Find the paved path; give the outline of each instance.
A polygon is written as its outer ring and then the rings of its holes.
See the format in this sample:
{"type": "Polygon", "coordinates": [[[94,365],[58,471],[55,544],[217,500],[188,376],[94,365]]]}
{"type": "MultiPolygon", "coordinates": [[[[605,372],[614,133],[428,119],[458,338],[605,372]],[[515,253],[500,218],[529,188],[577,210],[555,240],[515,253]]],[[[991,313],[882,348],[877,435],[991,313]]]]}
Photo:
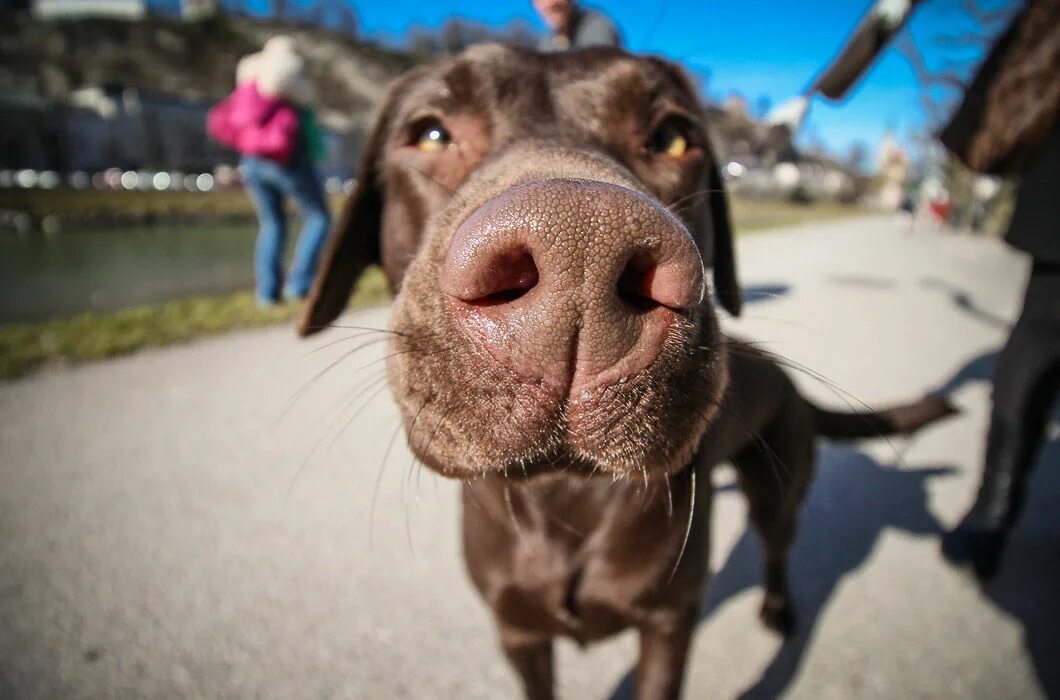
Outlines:
{"type": "MultiPolygon", "coordinates": [[[[371,336],[347,340],[307,356],[307,350],[344,337],[340,331],[306,344],[280,328],[248,332],[0,385],[0,697],[514,698],[515,684],[494,645],[489,618],[463,575],[456,538],[455,486],[414,469],[400,439],[384,461],[397,416],[381,384],[380,345],[369,346],[312,384],[313,375],[371,336]],[[283,414],[289,396],[304,389],[301,399],[283,414]]],[[[989,356],[1001,343],[1017,307],[1026,265],[997,242],[923,231],[911,235],[898,219],[872,217],[749,236],[740,241],[741,266],[752,301],[737,329],[821,374],[852,397],[874,404],[910,397],[953,378],[954,396],[967,412],[915,440],[824,448],[791,567],[803,631],[785,647],[756,622],[758,555],[738,493],[722,490],[715,515],[715,577],[692,653],[688,698],[774,697],[811,698],[1060,698],[1060,450],[1051,449],[1000,580],[984,592],[938,560],[937,535],[958,518],[972,494],[985,425],[989,356]]],[[[634,657],[635,639],[626,635],[583,652],[565,643],[560,650],[560,693],[567,699],[606,698],[621,686],[634,657]]],[[[800,375],[800,385],[821,401],[844,405],[825,383],[800,375]]],[[[349,324],[382,326],[386,309],[355,314],[349,324]]]]}

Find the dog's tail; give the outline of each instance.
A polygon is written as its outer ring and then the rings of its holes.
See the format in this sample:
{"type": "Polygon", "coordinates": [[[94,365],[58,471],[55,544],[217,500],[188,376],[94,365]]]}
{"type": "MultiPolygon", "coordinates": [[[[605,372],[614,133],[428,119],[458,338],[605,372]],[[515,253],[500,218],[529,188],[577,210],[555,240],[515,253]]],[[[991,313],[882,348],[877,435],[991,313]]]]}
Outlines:
{"type": "Polygon", "coordinates": [[[957,409],[941,396],[929,395],[917,401],[888,408],[880,411],[852,412],[833,411],[810,404],[813,411],[816,434],[832,440],[850,440],[911,434],[933,423],[958,413],[957,409]]]}

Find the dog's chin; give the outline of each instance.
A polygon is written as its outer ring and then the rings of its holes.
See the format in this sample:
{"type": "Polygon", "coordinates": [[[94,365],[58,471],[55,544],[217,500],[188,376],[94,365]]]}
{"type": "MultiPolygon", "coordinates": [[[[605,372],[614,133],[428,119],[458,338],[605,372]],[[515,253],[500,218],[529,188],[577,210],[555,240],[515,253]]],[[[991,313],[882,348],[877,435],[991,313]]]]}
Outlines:
{"type": "Polygon", "coordinates": [[[468,346],[457,351],[393,352],[388,366],[389,382],[402,413],[409,446],[418,461],[446,477],[466,479],[496,474],[515,479],[556,471],[642,478],[672,474],[684,469],[691,461],[703,433],[714,417],[727,377],[723,351],[709,348],[690,351],[688,342],[675,341],[666,345],[655,363],[620,382],[604,385],[574,398],[559,396],[540,382],[526,381],[493,360],[488,353],[468,346]]]}

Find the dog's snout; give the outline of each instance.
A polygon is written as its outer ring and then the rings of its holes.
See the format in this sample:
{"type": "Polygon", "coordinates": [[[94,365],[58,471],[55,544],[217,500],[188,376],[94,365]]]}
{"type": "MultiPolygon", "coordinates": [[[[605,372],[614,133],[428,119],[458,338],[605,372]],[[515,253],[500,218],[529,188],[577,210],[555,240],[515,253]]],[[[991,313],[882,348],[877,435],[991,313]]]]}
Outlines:
{"type": "Polygon", "coordinates": [[[602,182],[556,179],[517,186],[486,202],[457,227],[439,276],[440,290],[449,297],[457,325],[479,338],[496,359],[524,377],[539,379],[552,388],[575,395],[588,388],[617,381],[648,366],[659,353],[672,325],[702,299],[704,285],[702,260],[685,226],[651,198],[626,188],[602,182]]]}

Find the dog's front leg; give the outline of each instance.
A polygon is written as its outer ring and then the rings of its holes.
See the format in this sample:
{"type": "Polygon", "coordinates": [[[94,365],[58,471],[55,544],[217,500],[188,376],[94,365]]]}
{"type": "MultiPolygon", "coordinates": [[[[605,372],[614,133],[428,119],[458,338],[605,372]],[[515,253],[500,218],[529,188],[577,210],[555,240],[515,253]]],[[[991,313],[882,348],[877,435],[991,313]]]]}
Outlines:
{"type": "Polygon", "coordinates": [[[520,640],[504,639],[502,633],[502,646],[509,661],[521,679],[527,700],[554,700],[553,677],[553,644],[551,640],[528,642],[524,639],[520,640]]]}
{"type": "Polygon", "coordinates": [[[661,614],[639,626],[640,652],[636,673],[636,700],[673,700],[680,696],[687,656],[696,618],[695,607],[686,611],[661,614]]]}

